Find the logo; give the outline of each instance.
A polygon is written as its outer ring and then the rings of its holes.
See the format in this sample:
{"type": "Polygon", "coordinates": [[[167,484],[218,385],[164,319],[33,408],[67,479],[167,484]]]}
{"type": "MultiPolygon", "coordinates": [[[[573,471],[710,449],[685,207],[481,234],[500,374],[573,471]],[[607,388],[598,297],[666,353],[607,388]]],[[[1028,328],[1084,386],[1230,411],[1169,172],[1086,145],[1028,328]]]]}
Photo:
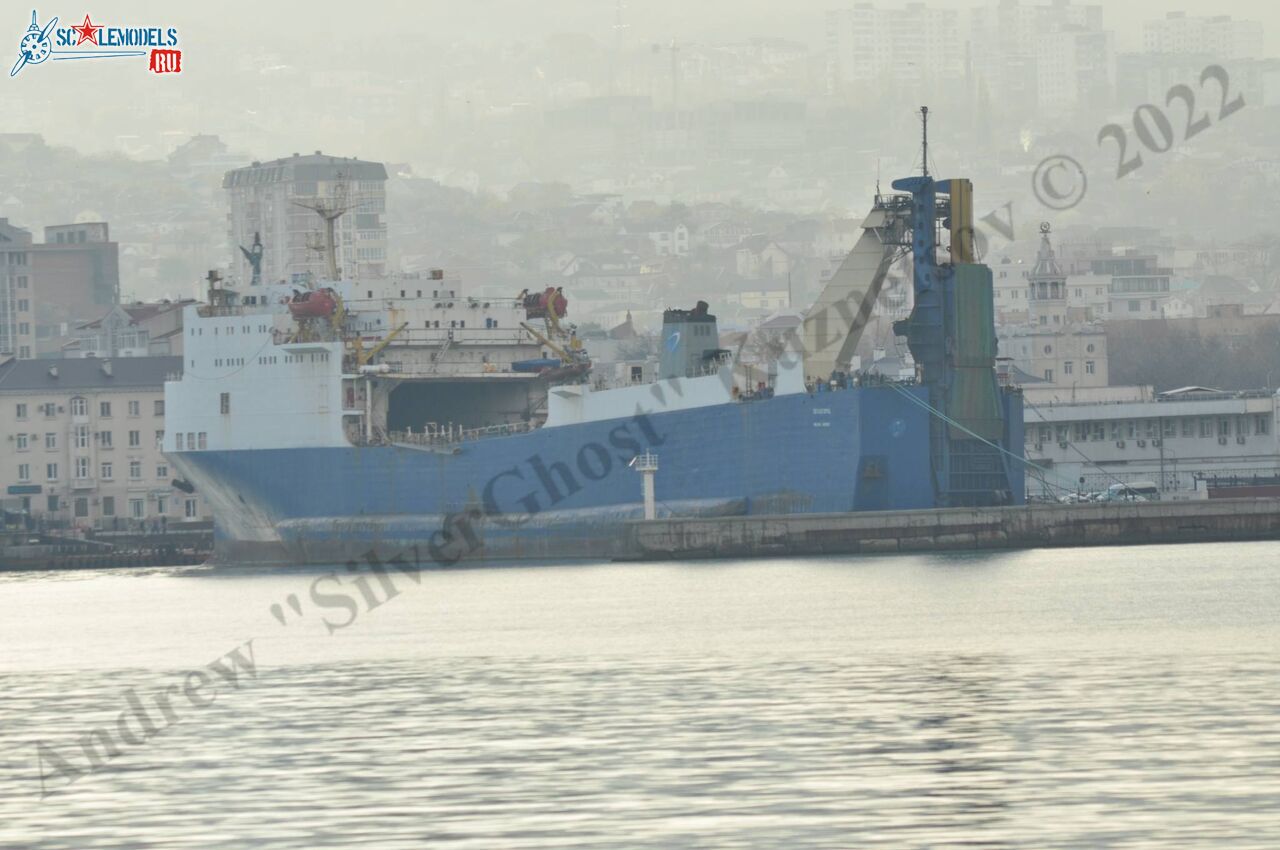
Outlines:
{"type": "Polygon", "coordinates": [[[1043,205],[1051,209],[1060,211],[1069,209],[1079,204],[1087,192],[1087,175],[1078,161],[1062,153],[1045,158],[1038,164],[1032,178],[1032,187],[1036,197],[1043,205]]]}
{"type": "Polygon", "coordinates": [[[172,27],[132,27],[110,26],[93,22],[90,14],[85,14],[82,23],[73,26],[57,27],[59,19],[56,15],[42,25],[38,22],[38,14],[33,9],[30,25],[19,41],[18,57],[10,72],[12,78],[29,65],[40,65],[49,60],[103,59],[148,57],[148,70],[154,73],[181,73],[182,54],[178,47],[178,30],[172,27]]]}
{"type": "Polygon", "coordinates": [[[665,341],[666,350],[672,353],[676,352],[680,345],[681,335],[680,331],[674,331],[665,341]]]}

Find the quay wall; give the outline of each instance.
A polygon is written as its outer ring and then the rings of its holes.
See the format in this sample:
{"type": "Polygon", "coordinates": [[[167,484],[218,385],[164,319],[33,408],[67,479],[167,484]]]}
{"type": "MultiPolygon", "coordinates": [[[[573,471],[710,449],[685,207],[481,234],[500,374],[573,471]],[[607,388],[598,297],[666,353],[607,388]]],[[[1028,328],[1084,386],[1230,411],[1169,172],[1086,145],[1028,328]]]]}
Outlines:
{"type": "Polygon", "coordinates": [[[950,550],[1098,546],[1270,539],[1280,538],[1280,498],[1252,498],[1170,502],[1112,503],[792,515],[767,515],[713,518],[637,520],[628,523],[619,560],[648,560],[846,554],[950,550]]]}

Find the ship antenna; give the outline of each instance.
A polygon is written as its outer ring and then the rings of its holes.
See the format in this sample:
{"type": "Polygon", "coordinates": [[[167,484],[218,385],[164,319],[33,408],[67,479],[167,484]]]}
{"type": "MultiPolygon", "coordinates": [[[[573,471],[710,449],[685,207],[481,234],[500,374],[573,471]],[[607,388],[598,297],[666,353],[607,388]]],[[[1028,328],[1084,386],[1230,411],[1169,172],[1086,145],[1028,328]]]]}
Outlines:
{"type": "Polygon", "coordinates": [[[920,109],[922,120],[922,156],[923,176],[929,177],[928,158],[928,134],[927,129],[929,108],[923,105],[920,109]]]}

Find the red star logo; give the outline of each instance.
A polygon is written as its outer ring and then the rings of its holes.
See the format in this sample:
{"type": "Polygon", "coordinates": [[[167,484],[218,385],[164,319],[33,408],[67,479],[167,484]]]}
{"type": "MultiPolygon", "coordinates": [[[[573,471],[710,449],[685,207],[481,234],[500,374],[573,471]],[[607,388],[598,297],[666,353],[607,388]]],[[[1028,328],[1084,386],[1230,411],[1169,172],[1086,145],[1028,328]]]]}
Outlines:
{"type": "Polygon", "coordinates": [[[102,26],[92,24],[89,16],[87,13],[83,23],[81,26],[73,26],[72,30],[78,34],[77,46],[87,41],[95,45],[99,44],[97,37],[98,32],[102,29],[102,26]]]}

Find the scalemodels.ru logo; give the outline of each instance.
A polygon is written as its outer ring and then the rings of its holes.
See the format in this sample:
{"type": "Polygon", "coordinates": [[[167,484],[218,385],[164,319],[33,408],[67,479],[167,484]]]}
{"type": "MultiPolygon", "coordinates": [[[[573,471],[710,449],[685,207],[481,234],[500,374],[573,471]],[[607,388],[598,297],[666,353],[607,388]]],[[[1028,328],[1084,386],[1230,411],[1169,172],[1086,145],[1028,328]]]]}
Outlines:
{"type": "Polygon", "coordinates": [[[33,10],[30,25],[19,41],[17,60],[9,73],[12,78],[29,65],[39,65],[49,60],[102,59],[148,57],[148,70],[157,73],[180,73],[182,56],[178,46],[178,30],[173,27],[141,27],[111,26],[95,23],[87,13],[80,25],[57,27],[59,19],[56,15],[42,24],[33,10]]]}

